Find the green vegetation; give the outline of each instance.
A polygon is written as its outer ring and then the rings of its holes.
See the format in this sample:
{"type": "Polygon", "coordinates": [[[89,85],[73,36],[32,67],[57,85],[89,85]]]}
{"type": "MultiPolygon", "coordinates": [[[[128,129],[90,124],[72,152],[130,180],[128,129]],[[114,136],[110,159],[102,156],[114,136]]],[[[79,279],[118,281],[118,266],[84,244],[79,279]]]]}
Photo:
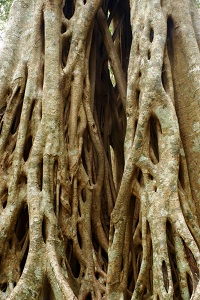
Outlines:
{"type": "Polygon", "coordinates": [[[11,5],[13,1],[14,0],[0,0],[0,44],[3,38],[3,34],[5,30],[5,28],[6,22],[8,18],[11,5]]]}
{"type": "Polygon", "coordinates": [[[0,20],[2,21],[6,21],[8,18],[10,8],[13,0],[0,0],[0,20]]]}

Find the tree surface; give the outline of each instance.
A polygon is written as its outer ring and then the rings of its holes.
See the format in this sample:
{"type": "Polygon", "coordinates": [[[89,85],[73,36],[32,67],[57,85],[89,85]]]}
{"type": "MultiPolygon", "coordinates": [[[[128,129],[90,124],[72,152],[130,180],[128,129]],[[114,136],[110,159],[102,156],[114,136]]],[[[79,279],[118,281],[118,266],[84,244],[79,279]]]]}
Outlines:
{"type": "Polygon", "coordinates": [[[0,299],[17,300],[33,299],[46,300],[74,299],[85,300],[135,300],[200,299],[200,109],[200,21],[195,0],[45,0],[15,0],[11,8],[3,49],[0,54],[0,255],[0,299]]]}

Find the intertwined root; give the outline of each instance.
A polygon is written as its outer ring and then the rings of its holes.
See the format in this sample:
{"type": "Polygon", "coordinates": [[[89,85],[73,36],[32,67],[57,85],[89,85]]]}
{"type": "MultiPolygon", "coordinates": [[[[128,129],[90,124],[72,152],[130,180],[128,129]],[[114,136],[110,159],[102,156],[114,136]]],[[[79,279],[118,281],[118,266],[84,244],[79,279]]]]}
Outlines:
{"type": "Polygon", "coordinates": [[[199,250],[200,237],[195,205],[192,197],[186,161],[177,119],[174,94],[173,69],[174,58],[172,50],[175,21],[170,14],[170,4],[156,0],[131,2],[131,15],[128,1],[44,1],[15,2],[12,11],[20,12],[9,24],[7,45],[13,50],[13,55],[3,52],[2,57],[4,75],[0,84],[1,132],[0,141],[1,164],[0,201],[0,299],[7,299],[163,299],[198,299],[200,291],[199,282],[200,255],[199,250]],[[13,23],[16,30],[13,36],[13,23]]]}
{"type": "Polygon", "coordinates": [[[181,298],[186,299],[198,297],[199,293],[199,243],[198,224],[194,205],[191,200],[191,194],[188,183],[188,175],[184,157],[184,152],[180,140],[179,127],[174,105],[174,99],[173,76],[171,66],[172,36],[175,24],[172,17],[168,15],[167,6],[159,1],[144,1],[140,3],[136,1],[132,3],[132,11],[131,15],[133,38],[129,63],[127,102],[127,127],[125,143],[125,166],[120,188],[111,218],[111,235],[109,249],[109,257],[107,294],[109,299],[120,298],[124,293],[124,286],[133,292],[131,299],[150,299],[153,294],[153,299],[164,299],[181,298]],[[135,203],[134,213],[130,212],[129,207],[132,206],[130,198],[131,193],[135,203]],[[133,235],[133,242],[126,237],[133,235]],[[133,227],[129,223],[129,217],[133,222],[133,227]]]}

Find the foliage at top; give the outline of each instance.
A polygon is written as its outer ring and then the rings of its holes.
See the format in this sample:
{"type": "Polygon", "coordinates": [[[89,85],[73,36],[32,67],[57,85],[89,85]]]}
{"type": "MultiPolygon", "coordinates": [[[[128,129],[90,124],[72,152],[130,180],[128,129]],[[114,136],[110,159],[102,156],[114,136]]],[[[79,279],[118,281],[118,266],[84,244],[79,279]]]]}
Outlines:
{"type": "Polygon", "coordinates": [[[0,18],[2,21],[6,21],[8,17],[10,8],[11,5],[13,0],[0,0],[0,18]]]}

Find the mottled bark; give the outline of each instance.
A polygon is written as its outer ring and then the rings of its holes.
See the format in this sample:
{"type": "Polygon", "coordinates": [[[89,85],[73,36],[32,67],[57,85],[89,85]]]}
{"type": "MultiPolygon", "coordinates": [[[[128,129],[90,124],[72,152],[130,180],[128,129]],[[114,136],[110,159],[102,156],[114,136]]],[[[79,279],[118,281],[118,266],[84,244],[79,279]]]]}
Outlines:
{"type": "Polygon", "coordinates": [[[200,94],[200,57],[199,53],[200,39],[199,28],[200,20],[195,2],[191,0],[145,0],[141,1],[83,0],[70,1],[50,0],[16,0],[11,8],[4,48],[0,55],[0,153],[1,157],[0,178],[0,300],[35,299],[44,300],[77,299],[81,300],[96,299],[120,300],[153,299],[200,299],[199,271],[200,267],[200,171],[200,116],[199,112],[200,94]]]}

